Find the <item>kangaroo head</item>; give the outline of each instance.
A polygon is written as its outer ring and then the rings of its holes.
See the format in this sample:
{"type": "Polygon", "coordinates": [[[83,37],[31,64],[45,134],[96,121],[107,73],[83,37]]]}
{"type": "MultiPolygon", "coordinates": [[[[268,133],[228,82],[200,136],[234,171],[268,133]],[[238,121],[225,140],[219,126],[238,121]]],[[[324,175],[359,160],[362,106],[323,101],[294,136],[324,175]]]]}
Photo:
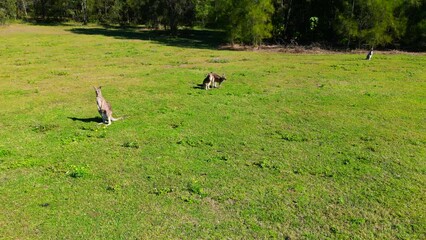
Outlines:
{"type": "Polygon", "coordinates": [[[93,87],[95,91],[96,95],[96,97],[101,96],[102,96],[101,88],[102,86],[97,87],[99,88],[93,87]]]}

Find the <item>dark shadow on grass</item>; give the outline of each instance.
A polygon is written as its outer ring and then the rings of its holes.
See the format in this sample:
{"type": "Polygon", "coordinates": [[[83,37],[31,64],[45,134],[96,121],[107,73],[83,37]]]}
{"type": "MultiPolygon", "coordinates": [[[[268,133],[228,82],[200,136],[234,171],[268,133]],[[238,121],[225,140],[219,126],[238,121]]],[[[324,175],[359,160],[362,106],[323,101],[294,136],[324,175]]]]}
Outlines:
{"type": "Polygon", "coordinates": [[[216,49],[225,42],[225,35],[223,31],[207,30],[194,30],[188,29],[179,31],[177,36],[171,36],[168,31],[160,30],[152,30],[145,28],[125,27],[127,28],[107,27],[88,28],[82,27],[70,29],[71,33],[90,35],[102,35],[119,39],[124,39],[143,40],[154,41],[164,45],[188,48],[212,49],[216,49]]]}
{"type": "Polygon", "coordinates": [[[100,117],[85,118],[69,117],[68,118],[74,121],[79,121],[87,123],[90,122],[95,122],[100,123],[102,122],[102,118],[100,117]]]}
{"type": "Polygon", "coordinates": [[[27,19],[23,21],[27,23],[28,24],[40,26],[67,26],[67,27],[71,26],[75,26],[75,23],[71,23],[65,22],[59,19],[44,19],[46,20],[40,19],[36,19],[30,18],[32,19],[27,19]]]}
{"type": "Polygon", "coordinates": [[[198,84],[194,86],[193,85],[193,89],[203,89],[204,91],[204,85],[202,84],[198,84]]]}

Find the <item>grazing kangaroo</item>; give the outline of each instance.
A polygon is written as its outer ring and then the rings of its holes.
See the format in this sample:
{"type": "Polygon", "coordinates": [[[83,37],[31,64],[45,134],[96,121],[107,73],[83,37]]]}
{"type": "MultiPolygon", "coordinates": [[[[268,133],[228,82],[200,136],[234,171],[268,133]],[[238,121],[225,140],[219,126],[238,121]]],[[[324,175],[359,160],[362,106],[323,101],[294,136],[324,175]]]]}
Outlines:
{"type": "Polygon", "coordinates": [[[97,103],[98,111],[102,118],[102,123],[99,124],[105,123],[109,126],[110,125],[112,121],[116,121],[122,119],[120,118],[113,118],[112,113],[112,109],[110,103],[106,101],[104,97],[102,96],[101,87],[100,85],[98,88],[94,87],[96,94],[96,99],[97,103]]]}
{"type": "Polygon", "coordinates": [[[218,87],[221,85],[223,81],[227,80],[226,79],[225,74],[224,74],[221,76],[217,75],[219,74],[213,73],[208,74],[212,77],[210,78],[213,78],[213,87],[217,88],[218,87]],[[216,82],[217,83],[218,81],[219,85],[219,86],[217,86],[216,82]]]}
{"type": "Polygon", "coordinates": [[[371,59],[373,55],[373,48],[371,48],[371,49],[368,53],[366,57],[366,60],[371,60],[371,59]]]}
{"type": "Polygon", "coordinates": [[[207,90],[212,87],[214,79],[211,73],[207,74],[207,75],[203,81],[203,87],[206,91],[207,90]]]}

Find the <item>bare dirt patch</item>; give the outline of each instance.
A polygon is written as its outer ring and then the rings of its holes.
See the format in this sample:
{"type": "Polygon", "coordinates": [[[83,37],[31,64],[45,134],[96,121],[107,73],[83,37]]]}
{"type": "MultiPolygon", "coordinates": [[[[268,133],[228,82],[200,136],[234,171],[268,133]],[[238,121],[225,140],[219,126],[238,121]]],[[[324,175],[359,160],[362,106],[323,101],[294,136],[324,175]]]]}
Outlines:
{"type": "Polygon", "coordinates": [[[26,24],[11,24],[9,25],[5,25],[0,27],[0,35],[15,34],[53,34],[57,35],[72,34],[59,28],[54,28],[51,26],[36,25],[26,24]]]}
{"type": "MultiPolygon", "coordinates": [[[[248,51],[271,52],[278,52],[296,54],[366,54],[368,50],[364,49],[355,49],[351,50],[339,49],[325,48],[320,45],[316,44],[308,45],[304,46],[296,45],[268,45],[254,46],[234,44],[227,44],[219,47],[220,50],[248,51]]],[[[410,52],[398,50],[375,50],[375,53],[386,54],[398,54],[421,55],[426,55],[426,53],[422,52],[410,52]]]]}

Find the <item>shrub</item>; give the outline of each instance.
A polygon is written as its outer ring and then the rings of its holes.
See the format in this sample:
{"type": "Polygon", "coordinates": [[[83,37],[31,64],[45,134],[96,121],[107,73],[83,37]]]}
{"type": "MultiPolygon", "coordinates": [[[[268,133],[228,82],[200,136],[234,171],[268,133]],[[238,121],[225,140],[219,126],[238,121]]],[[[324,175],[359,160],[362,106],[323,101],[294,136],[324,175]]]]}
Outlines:
{"type": "Polygon", "coordinates": [[[81,178],[89,174],[88,169],[86,167],[82,166],[78,166],[72,165],[71,168],[71,170],[67,172],[68,175],[73,178],[81,178]]]}
{"type": "Polygon", "coordinates": [[[5,24],[7,19],[8,19],[6,12],[6,10],[2,8],[0,8],[0,25],[4,25],[5,24]]]}

